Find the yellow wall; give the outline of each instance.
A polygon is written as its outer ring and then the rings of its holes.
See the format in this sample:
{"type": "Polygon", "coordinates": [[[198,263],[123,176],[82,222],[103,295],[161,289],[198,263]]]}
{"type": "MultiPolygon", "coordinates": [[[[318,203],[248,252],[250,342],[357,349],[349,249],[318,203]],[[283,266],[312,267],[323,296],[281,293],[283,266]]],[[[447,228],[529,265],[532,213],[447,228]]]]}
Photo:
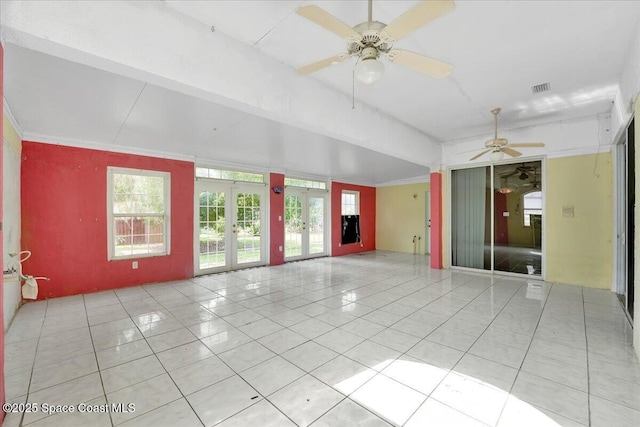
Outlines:
{"type": "MultiPolygon", "coordinates": [[[[509,216],[507,220],[508,230],[509,245],[527,247],[534,247],[534,230],[530,227],[524,227],[524,219],[522,199],[523,194],[531,191],[531,188],[527,188],[523,191],[515,191],[507,195],[507,209],[509,212],[509,216]]],[[[540,247],[540,233],[536,233],[535,240],[535,246],[540,247]]]]}
{"type": "Polygon", "coordinates": [[[8,119],[3,114],[3,137],[6,141],[10,143],[13,149],[20,151],[21,147],[21,141],[19,136],[13,127],[8,119]]]}
{"type": "MultiPolygon", "coordinates": [[[[3,270],[9,268],[16,260],[9,258],[9,253],[20,251],[21,226],[20,213],[20,177],[21,155],[21,141],[20,137],[5,115],[3,119],[3,156],[2,167],[3,191],[2,195],[3,205],[3,237],[2,241],[3,249],[3,270]]],[[[2,289],[4,299],[3,304],[5,332],[9,326],[14,315],[21,302],[20,284],[18,280],[5,280],[2,289]]]]}
{"type": "Polygon", "coordinates": [[[594,174],[596,163],[596,155],[589,155],[552,159],[547,160],[547,184],[546,207],[543,217],[546,222],[546,261],[547,281],[608,289],[610,288],[612,268],[612,170],[610,153],[600,153],[597,157],[597,167],[594,174]],[[574,208],[574,217],[563,216],[563,207],[570,207],[574,208]]]}
{"type": "Polygon", "coordinates": [[[412,241],[414,235],[421,237],[420,246],[417,250],[420,254],[425,254],[425,192],[430,190],[429,183],[421,183],[395,186],[379,187],[376,191],[376,249],[407,253],[414,253],[414,245],[412,241]]]}

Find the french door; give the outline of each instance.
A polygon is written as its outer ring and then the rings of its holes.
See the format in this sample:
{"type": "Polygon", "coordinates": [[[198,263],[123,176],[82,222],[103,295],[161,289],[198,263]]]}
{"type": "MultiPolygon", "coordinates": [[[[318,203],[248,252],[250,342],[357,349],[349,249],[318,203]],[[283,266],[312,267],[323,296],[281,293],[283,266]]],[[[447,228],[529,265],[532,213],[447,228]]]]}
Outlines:
{"type": "Polygon", "coordinates": [[[326,232],[325,228],[326,220],[326,193],[318,191],[285,188],[285,260],[289,261],[326,255],[326,232]]]}
{"type": "Polygon", "coordinates": [[[266,238],[265,233],[265,187],[256,185],[241,185],[201,181],[196,181],[195,212],[196,223],[195,238],[195,274],[206,274],[215,272],[262,265],[266,264],[265,249],[266,238]]]}

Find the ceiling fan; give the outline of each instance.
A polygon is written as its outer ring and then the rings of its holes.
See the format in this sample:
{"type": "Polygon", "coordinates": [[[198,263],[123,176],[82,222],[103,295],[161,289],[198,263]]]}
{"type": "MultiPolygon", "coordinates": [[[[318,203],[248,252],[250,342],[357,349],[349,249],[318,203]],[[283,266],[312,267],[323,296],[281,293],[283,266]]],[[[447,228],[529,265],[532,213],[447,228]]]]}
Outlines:
{"type": "Polygon", "coordinates": [[[536,167],[527,165],[524,162],[522,165],[517,167],[511,172],[507,174],[503,175],[503,177],[508,178],[518,174],[518,179],[523,181],[529,179],[531,173],[533,172],[535,176],[536,167]]]}
{"type": "Polygon", "coordinates": [[[534,189],[540,189],[541,182],[538,179],[537,175],[537,171],[535,168],[533,172],[534,173],[534,177],[532,182],[528,183],[524,183],[523,186],[526,187],[530,186],[534,189]]]}
{"type": "Polygon", "coordinates": [[[297,9],[296,13],[345,39],[347,43],[347,52],[319,61],[297,69],[298,74],[308,74],[345,61],[353,57],[358,58],[354,73],[356,78],[363,83],[370,84],[381,79],[384,71],[384,65],[377,59],[381,56],[386,56],[391,63],[402,65],[424,74],[438,78],[443,78],[450,74],[453,68],[451,65],[423,55],[393,47],[394,43],[425,24],[450,11],[454,8],[453,0],[434,1],[428,0],[423,0],[387,25],[372,19],[372,0],[368,1],[368,20],[353,27],[349,26],[319,7],[314,5],[304,6],[297,9]]]}
{"type": "Polygon", "coordinates": [[[513,157],[518,157],[523,154],[511,148],[512,147],[545,147],[544,143],[537,142],[531,143],[520,143],[512,144],[505,138],[498,138],[497,134],[498,122],[498,115],[502,108],[495,108],[490,111],[494,116],[494,138],[485,142],[485,150],[470,159],[470,160],[474,160],[491,151],[491,159],[495,161],[501,160],[504,156],[505,153],[513,157]]]}

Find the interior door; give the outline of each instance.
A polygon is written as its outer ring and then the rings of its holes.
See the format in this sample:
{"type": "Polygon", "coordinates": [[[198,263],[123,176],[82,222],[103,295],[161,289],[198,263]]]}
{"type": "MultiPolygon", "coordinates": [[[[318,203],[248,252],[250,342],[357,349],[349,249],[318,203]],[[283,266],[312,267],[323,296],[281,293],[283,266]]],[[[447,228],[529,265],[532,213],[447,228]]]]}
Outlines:
{"type": "Polygon", "coordinates": [[[326,232],[325,228],[326,208],[326,197],[324,193],[286,188],[285,193],[285,260],[288,261],[326,255],[326,232]]]}
{"type": "Polygon", "coordinates": [[[196,252],[195,268],[196,274],[204,274],[266,264],[265,241],[263,234],[265,218],[263,214],[264,188],[256,186],[235,186],[212,182],[197,181],[196,186],[196,223],[195,238],[196,252]]]}

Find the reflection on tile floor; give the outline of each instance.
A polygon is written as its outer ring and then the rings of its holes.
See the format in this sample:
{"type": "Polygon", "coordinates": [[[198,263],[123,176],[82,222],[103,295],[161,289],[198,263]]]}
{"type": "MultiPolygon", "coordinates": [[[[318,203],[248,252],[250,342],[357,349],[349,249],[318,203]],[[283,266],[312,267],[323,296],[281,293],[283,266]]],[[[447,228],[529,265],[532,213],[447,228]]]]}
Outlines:
{"type": "MultiPolygon", "coordinates": [[[[540,276],[542,273],[542,252],[540,248],[499,245],[495,245],[494,252],[495,271],[499,271],[540,276]]],[[[490,245],[485,245],[484,254],[484,269],[491,270],[491,249],[490,245]]]]}
{"type": "Polygon", "coordinates": [[[134,412],[91,412],[50,415],[39,413],[8,414],[4,425],[90,426],[284,426],[303,425],[326,426],[428,426],[447,425],[482,426],[640,426],[640,366],[631,347],[632,331],[615,296],[610,291],[430,269],[425,257],[383,252],[372,252],[355,256],[326,258],[209,276],[30,303],[20,309],[6,337],[5,361],[6,394],[9,402],[32,402],[67,405],[135,404],[134,412]]]}

